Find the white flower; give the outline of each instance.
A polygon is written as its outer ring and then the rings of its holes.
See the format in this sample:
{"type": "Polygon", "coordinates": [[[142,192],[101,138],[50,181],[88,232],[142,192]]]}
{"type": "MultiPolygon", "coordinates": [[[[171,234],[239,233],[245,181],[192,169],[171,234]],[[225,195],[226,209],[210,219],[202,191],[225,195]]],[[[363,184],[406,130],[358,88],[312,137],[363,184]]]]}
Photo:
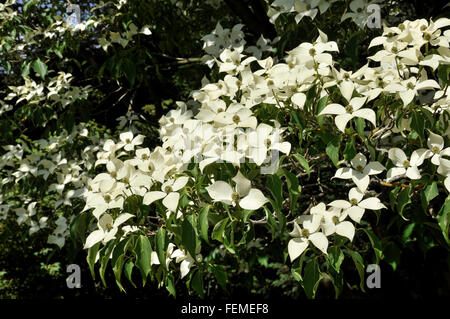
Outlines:
{"type": "Polygon", "coordinates": [[[10,208],[10,205],[6,204],[2,204],[4,205],[0,205],[0,220],[2,219],[6,219],[7,217],[8,212],[10,208]]]}
{"type": "Polygon", "coordinates": [[[389,159],[393,162],[396,167],[391,168],[387,173],[387,183],[394,179],[401,176],[405,175],[411,179],[420,179],[421,175],[418,168],[423,162],[428,153],[426,149],[419,149],[414,151],[411,156],[409,161],[402,149],[396,148],[391,148],[388,153],[389,159]]]}
{"type": "Polygon", "coordinates": [[[130,130],[130,132],[121,133],[119,137],[121,141],[120,146],[123,146],[126,151],[130,151],[134,150],[135,146],[141,145],[143,143],[145,136],[143,135],[137,135],[135,138],[133,134],[130,130]]]}
{"type": "Polygon", "coordinates": [[[288,142],[280,142],[281,136],[281,131],[265,123],[260,123],[255,131],[253,131],[248,134],[249,153],[248,158],[252,159],[258,166],[261,166],[268,156],[268,152],[273,150],[281,152],[285,154],[289,154],[292,145],[288,142]]]}
{"type": "Polygon", "coordinates": [[[440,165],[439,166],[437,170],[438,173],[445,176],[447,177],[444,180],[444,185],[449,193],[450,191],[450,160],[445,159],[441,157],[439,160],[440,165]]]}
{"type": "Polygon", "coordinates": [[[325,236],[329,236],[335,233],[339,235],[347,238],[352,242],[355,232],[355,227],[351,222],[347,221],[342,221],[346,218],[341,213],[341,209],[333,207],[327,211],[325,203],[319,203],[319,204],[311,208],[311,215],[321,216],[321,226],[322,231],[325,236]]]}
{"type": "Polygon", "coordinates": [[[399,84],[394,82],[386,86],[385,89],[387,91],[399,92],[399,95],[403,102],[405,107],[407,105],[412,101],[413,101],[414,97],[418,95],[419,90],[440,89],[439,84],[435,80],[431,80],[417,81],[416,77],[412,77],[403,81],[399,84]]]}
{"type": "Polygon", "coordinates": [[[55,244],[59,246],[59,249],[63,247],[65,243],[65,237],[69,235],[69,231],[66,218],[62,216],[61,216],[54,222],[57,226],[55,230],[54,229],[53,234],[49,235],[48,238],[47,243],[51,244],[55,244]]]}
{"type": "Polygon", "coordinates": [[[28,221],[30,218],[36,214],[36,206],[37,202],[33,202],[28,205],[27,210],[21,207],[14,210],[17,216],[18,216],[17,221],[18,224],[20,225],[24,222],[28,221]]]}
{"type": "Polygon", "coordinates": [[[238,203],[241,208],[248,210],[256,210],[262,207],[268,201],[261,191],[251,187],[251,182],[238,171],[237,175],[232,179],[236,183],[235,190],[227,183],[223,181],[216,181],[206,188],[206,189],[214,202],[220,201],[228,205],[234,206],[238,203]]]}
{"type": "Polygon", "coordinates": [[[336,115],[335,119],[335,123],[337,127],[340,131],[345,132],[345,128],[348,122],[352,119],[356,117],[363,118],[369,121],[376,127],[376,116],[375,112],[371,109],[367,108],[361,108],[366,101],[367,97],[357,97],[351,98],[353,90],[352,84],[347,81],[343,81],[340,88],[343,95],[349,103],[345,107],[339,104],[333,103],[328,105],[323,109],[319,115],[333,114],[336,115]]]}
{"type": "Polygon", "coordinates": [[[189,180],[189,177],[185,176],[181,176],[175,180],[171,179],[162,184],[161,189],[163,191],[151,191],[145,194],[143,200],[143,205],[149,205],[155,201],[163,198],[162,204],[171,211],[175,212],[178,206],[180,195],[178,191],[185,187],[189,180]]]}
{"type": "MultiPolygon", "coordinates": [[[[176,249],[171,255],[171,259],[175,258],[175,262],[180,264],[180,268],[181,278],[185,277],[189,272],[195,261],[193,257],[188,253],[180,249],[176,249]]],[[[196,258],[200,259],[201,258],[200,251],[200,246],[198,246],[196,250],[196,254],[197,254],[196,258]]]]}
{"type": "Polygon", "coordinates": [[[348,179],[352,179],[357,186],[361,192],[365,192],[370,182],[370,175],[374,175],[379,174],[385,169],[379,162],[375,161],[368,163],[366,158],[362,153],[358,153],[351,161],[352,168],[339,168],[336,172],[333,178],[348,179]]]}
{"type": "Polygon", "coordinates": [[[125,213],[118,216],[114,222],[111,214],[103,214],[100,218],[98,222],[100,229],[93,231],[87,238],[83,249],[87,249],[93,246],[99,242],[103,242],[105,245],[109,241],[115,238],[115,236],[119,229],[119,226],[135,215],[125,213]]]}
{"type": "Polygon", "coordinates": [[[429,149],[429,151],[427,151],[426,155],[424,155],[426,158],[431,157],[431,162],[435,165],[440,165],[440,161],[441,156],[450,156],[450,147],[448,147],[444,149],[444,141],[443,137],[434,133],[430,131],[430,134],[427,140],[427,145],[429,149]]]}
{"type": "Polygon", "coordinates": [[[40,218],[38,222],[31,220],[30,223],[29,235],[31,235],[36,232],[43,228],[47,227],[47,225],[48,217],[43,216],[43,217],[40,218]]]}
{"type": "Polygon", "coordinates": [[[327,254],[328,240],[324,234],[318,230],[320,230],[322,216],[318,214],[312,215],[303,215],[299,217],[299,222],[302,223],[303,229],[301,229],[297,222],[298,221],[294,221],[294,229],[290,234],[293,238],[289,241],[288,246],[288,252],[292,263],[296,259],[305,251],[308,246],[310,242],[319,249],[325,254],[327,254]]]}
{"type": "Polygon", "coordinates": [[[377,210],[387,207],[381,203],[379,199],[375,197],[371,197],[363,200],[364,194],[357,188],[351,188],[348,194],[349,201],[341,200],[335,200],[327,205],[343,210],[341,218],[346,218],[347,215],[355,222],[359,223],[366,209],[377,210]]]}

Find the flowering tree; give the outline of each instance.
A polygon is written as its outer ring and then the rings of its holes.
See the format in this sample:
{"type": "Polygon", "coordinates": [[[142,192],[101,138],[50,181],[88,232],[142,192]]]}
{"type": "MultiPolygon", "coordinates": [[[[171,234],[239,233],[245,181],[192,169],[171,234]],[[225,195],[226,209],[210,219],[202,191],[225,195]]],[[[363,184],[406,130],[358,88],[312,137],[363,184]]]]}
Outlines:
{"type": "MultiPolygon", "coordinates": [[[[27,226],[29,236],[46,230],[48,244],[63,248],[70,237],[76,247],[81,245],[93,278],[98,274],[104,285],[109,271],[121,291],[135,285],[138,272],[143,285],[150,281],[176,295],[177,281],[186,281],[189,290],[204,298],[208,287],[220,286],[227,291],[233,276],[252,271],[255,262],[264,267],[276,266],[278,275],[300,287],[308,298],[314,298],[320,282],[332,282],[336,298],[349,286],[348,274],[357,271],[360,290],[365,291],[365,266],[387,262],[395,271],[401,260],[399,252],[416,240],[424,253],[436,245],[448,252],[450,172],[449,115],[448,101],[450,20],[446,18],[405,20],[395,26],[385,25],[367,44],[368,55],[359,59],[351,45],[345,46],[351,57],[342,57],[343,34],[327,32],[323,28],[332,9],[341,10],[336,23],[350,24],[357,29],[367,28],[367,8],[372,2],[355,0],[347,6],[341,1],[277,1],[264,4],[271,25],[265,28],[267,35],[254,35],[254,44],[245,38],[245,22],[226,28],[218,21],[213,31],[201,37],[204,53],[200,59],[174,59],[183,63],[203,63],[207,65],[201,85],[160,118],[153,129],[145,126],[144,117],[130,109],[118,119],[119,124],[113,132],[99,127],[95,121],[64,124],[56,121],[57,130],[52,130],[52,122],[65,108],[72,114],[106,92],[94,85],[74,84],[72,73],[60,71],[52,78],[44,58],[21,62],[20,72],[24,82],[7,86],[1,111],[32,117],[47,128],[48,137],[35,140],[22,133],[17,144],[6,144],[0,159],[4,192],[0,200],[0,219],[27,226]],[[300,41],[287,50],[289,30],[298,30],[306,21],[315,23],[314,39],[300,41]],[[274,30],[281,36],[267,38],[274,30]],[[30,78],[31,70],[39,75],[30,78]],[[45,109],[38,112],[33,105],[45,109]]],[[[45,30],[24,30],[13,44],[18,51],[26,48],[20,39],[51,38],[68,33],[67,38],[87,36],[99,50],[111,55],[99,71],[110,70],[122,87],[127,83],[130,104],[135,103],[133,89],[141,80],[138,67],[145,59],[134,64],[131,58],[140,42],[158,35],[159,28],[129,20],[118,27],[114,19],[121,19],[123,7],[135,5],[125,1],[109,2],[117,15],[104,15],[105,3],[91,7],[91,12],[101,12],[72,28],[58,19],[45,30]],[[107,30],[100,35],[96,28],[107,30]]],[[[6,22],[18,19],[33,5],[32,0],[22,7],[22,14],[14,10],[14,0],[0,8],[6,22]]],[[[187,12],[191,7],[180,1],[172,4],[187,12]]],[[[243,14],[242,10],[230,0],[231,9],[243,14]]],[[[154,108],[146,104],[142,111],[151,113],[154,108]]],[[[212,0],[210,6],[221,6],[212,0]]],[[[159,63],[153,64],[158,74],[159,63]]]]}

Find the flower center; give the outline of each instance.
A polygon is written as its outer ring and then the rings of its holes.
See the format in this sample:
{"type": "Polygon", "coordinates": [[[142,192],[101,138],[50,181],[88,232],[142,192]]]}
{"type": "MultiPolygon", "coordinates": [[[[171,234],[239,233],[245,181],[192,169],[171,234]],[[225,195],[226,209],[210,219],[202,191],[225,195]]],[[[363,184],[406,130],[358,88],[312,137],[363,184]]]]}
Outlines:
{"type": "Polygon", "coordinates": [[[345,108],[346,112],[349,113],[353,113],[353,109],[352,105],[348,104],[345,108]]]}
{"type": "Polygon", "coordinates": [[[352,198],[350,201],[350,203],[352,206],[356,206],[358,204],[358,200],[356,198],[352,198]]]}
{"type": "Polygon", "coordinates": [[[409,168],[410,166],[410,161],[409,160],[405,160],[403,163],[403,167],[405,168],[409,168]]]}
{"type": "Polygon", "coordinates": [[[268,87],[269,86],[273,86],[275,84],[273,80],[271,79],[270,78],[267,82],[268,87]]]}
{"type": "Polygon", "coordinates": [[[168,120],[172,123],[174,123],[174,118],[171,118],[168,120]]]}
{"type": "Polygon", "coordinates": [[[310,233],[307,229],[302,229],[301,233],[303,237],[309,237],[310,233]]]}
{"type": "Polygon", "coordinates": [[[309,54],[312,56],[314,56],[316,52],[317,51],[313,48],[312,47],[309,51],[309,54]]]}
{"type": "Polygon", "coordinates": [[[431,150],[434,154],[439,154],[440,152],[440,148],[438,146],[434,146],[431,150]]]}
{"type": "Polygon", "coordinates": [[[394,52],[394,54],[398,53],[398,51],[397,47],[394,46],[394,48],[393,46],[391,50],[393,54],[394,52]]]}
{"type": "Polygon", "coordinates": [[[217,112],[218,110],[218,113],[220,113],[224,111],[223,108],[218,108],[217,112]]]}
{"type": "Polygon", "coordinates": [[[425,33],[424,36],[424,40],[428,41],[432,39],[430,38],[432,38],[430,33],[425,33]]]}
{"type": "Polygon", "coordinates": [[[117,172],[116,171],[112,171],[111,173],[110,171],[110,174],[112,178],[116,178],[117,176],[117,172]]]}
{"type": "Polygon", "coordinates": [[[265,141],[265,144],[268,149],[271,145],[271,141],[268,137],[265,141]]]}
{"type": "Polygon", "coordinates": [[[332,218],[332,222],[335,224],[339,222],[339,220],[338,216],[333,216],[332,218]]]}
{"type": "Polygon", "coordinates": [[[110,224],[112,223],[107,223],[105,226],[105,228],[109,231],[114,227],[110,224]]]}
{"type": "Polygon", "coordinates": [[[361,165],[358,165],[356,168],[356,169],[358,172],[362,172],[364,169],[365,168],[361,165]]]}
{"type": "Polygon", "coordinates": [[[123,181],[125,184],[129,184],[129,178],[125,177],[124,179],[123,177],[123,181]]]}
{"type": "Polygon", "coordinates": [[[131,142],[131,141],[128,137],[125,142],[128,144],[132,143],[131,142]]]}
{"type": "Polygon", "coordinates": [[[407,88],[410,89],[414,89],[414,84],[411,82],[410,81],[407,85],[407,88]]]}
{"type": "Polygon", "coordinates": [[[141,158],[143,159],[141,160],[146,160],[150,157],[146,154],[142,154],[141,158]]]}
{"type": "Polygon", "coordinates": [[[164,190],[166,193],[169,193],[173,191],[172,187],[170,186],[166,186],[164,190]]]}
{"type": "Polygon", "coordinates": [[[232,196],[232,200],[235,202],[238,202],[240,198],[240,196],[238,192],[233,192],[231,198],[232,196]]]}
{"type": "Polygon", "coordinates": [[[234,115],[232,119],[234,123],[235,122],[237,125],[240,121],[240,117],[238,115],[234,115]]]}
{"type": "Polygon", "coordinates": [[[347,73],[344,73],[343,78],[345,79],[349,79],[350,77],[351,76],[347,73]]]}
{"type": "Polygon", "coordinates": [[[398,27],[402,32],[405,28],[405,25],[402,23],[401,24],[400,23],[398,27]]]}
{"type": "Polygon", "coordinates": [[[111,201],[111,196],[108,194],[107,193],[104,197],[105,202],[108,203],[111,201]]]}

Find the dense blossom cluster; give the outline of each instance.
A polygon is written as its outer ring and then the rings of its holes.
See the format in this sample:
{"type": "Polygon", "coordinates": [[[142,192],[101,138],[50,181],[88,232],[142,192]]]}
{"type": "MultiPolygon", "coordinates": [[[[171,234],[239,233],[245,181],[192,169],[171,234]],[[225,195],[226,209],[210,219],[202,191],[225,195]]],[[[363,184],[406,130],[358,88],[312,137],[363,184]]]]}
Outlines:
{"type": "MultiPolygon", "coordinates": [[[[201,88],[191,93],[192,100],[176,103],[177,107],[159,119],[160,146],[152,149],[145,146],[145,138],[132,123],[140,119],[131,109],[117,120],[122,131],[117,140],[92,133],[86,124],[76,125],[72,132],[37,141],[21,140],[15,145],[4,145],[0,158],[0,185],[9,190],[26,183],[44,185],[40,192],[25,194],[20,198],[7,192],[0,195],[0,220],[14,217],[18,225],[26,225],[30,236],[47,228],[48,243],[63,247],[74,219],[73,210],[90,216],[95,222],[88,227],[84,248],[89,249],[121,241],[137,234],[154,237],[161,228],[168,233],[168,243],[162,255],[151,247],[150,266],[178,264],[182,279],[203,259],[201,244],[195,241],[193,249],[176,240],[169,224],[181,224],[205,207],[230,218],[243,212],[264,211],[267,215],[256,224],[278,219],[272,192],[259,182],[280,172],[280,159],[288,157],[299,149],[292,141],[292,129],[274,118],[264,118],[264,112],[309,115],[314,121],[302,127],[301,136],[320,121],[333,137],[358,136],[364,142],[370,141],[375,147],[357,147],[351,157],[336,162],[330,184],[345,181],[349,190],[344,199],[312,203],[305,212],[292,209],[289,224],[293,227],[286,245],[292,263],[310,248],[321,254],[329,254],[328,246],[338,235],[352,241],[366,211],[387,209],[372,187],[375,183],[389,185],[401,181],[400,187],[404,188],[430,171],[437,185],[450,193],[450,146],[447,142],[450,135],[448,85],[436,77],[437,70],[450,63],[450,19],[405,21],[396,27],[384,26],[383,33],[371,41],[369,48],[380,47],[364,66],[355,71],[343,70],[334,60],[333,54],[339,53],[338,45],[321,31],[313,43],[304,42],[288,52],[283,61],[269,56],[277,39],[270,41],[261,36],[254,46],[246,46],[242,23],[226,29],[218,23],[215,30],[203,37],[204,61],[209,67],[217,66],[221,79],[216,82],[203,79],[201,88]],[[407,140],[417,124],[411,114],[416,110],[424,110],[441,119],[437,126],[414,134],[423,136],[423,148],[407,140]],[[146,219],[138,221],[141,207],[157,213],[146,219]],[[44,191],[52,195],[50,203],[44,203],[38,198],[44,191]],[[257,176],[249,174],[248,166],[257,167],[257,176]],[[310,92],[314,92],[315,100],[311,101],[310,92]],[[319,101],[325,101],[319,110],[319,101]],[[76,205],[77,209],[64,209],[76,205]]],[[[92,93],[93,88],[72,86],[72,74],[60,72],[55,76],[35,81],[23,73],[25,84],[10,87],[5,101],[0,101],[0,116],[22,103],[66,107],[74,102],[87,99],[92,93]]],[[[313,19],[328,10],[336,0],[275,0],[268,13],[274,23],[281,14],[294,13],[297,24],[306,17],[313,19]]],[[[73,33],[100,25],[101,20],[90,19],[71,28],[60,18],[50,28],[25,35],[18,51],[42,38],[51,39],[67,32],[73,33]]],[[[113,43],[125,48],[137,34],[151,35],[149,26],[138,27],[131,22],[123,32],[111,32],[98,40],[105,52],[113,43]]],[[[362,28],[367,23],[366,6],[377,1],[353,0],[341,20],[350,18],[362,28]]],[[[0,17],[5,21],[14,18],[14,11],[9,8],[16,0],[10,0],[0,7],[0,17]]],[[[95,261],[115,255],[113,249],[95,250],[95,261]]],[[[120,9],[127,1],[122,0],[115,6],[120,9]]],[[[294,175],[300,182],[302,177],[294,175]]]]}
{"type": "MultiPolygon", "coordinates": [[[[434,92],[435,100],[426,107],[435,112],[448,112],[448,95],[435,80],[428,78],[427,70],[436,70],[439,64],[448,62],[449,31],[442,33],[440,29],[450,24],[449,18],[433,22],[424,20],[406,21],[397,27],[385,27],[383,35],[373,40],[370,46],[383,45],[382,49],[369,59],[382,63],[377,67],[365,66],[354,72],[336,68],[331,53],[339,51],[337,45],[321,32],[315,43],[303,43],[289,52],[284,63],[275,64],[270,57],[263,60],[243,54],[243,43],[237,41],[238,48],[222,48],[217,61],[220,72],[225,73],[224,79],[216,83],[205,83],[201,89],[193,93],[194,100],[188,103],[178,102],[178,108],[160,119],[162,145],[152,151],[147,148],[139,148],[145,136],[135,136],[130,132],[121,134],[119,143],[107,140],[96,164],[106,164],[107,171],[92,179],[85,209],[92,209],[100,228],[89,236],[84,247],[88,248],[100,241],[105,243],[114,238],[119,226],[123,228],[122,237],[137,228],[123,225],[134,216],[120,213],[114,221],[108,210],[123,207],[124,199],[132,194],[142,196],[144,206],[160,201],[167,211],[166,218],[176,213],[176,218],[183,219],[183,211],[178,208],[181,195],[189,195],[190,176],[185,174],[190,161],[198,162],[200,170],[215,162],[228,162],[238,167],[247,160],[260,166],[269,161],[273,153],[290,154],[291,144],[283,141],[283,129],[275,120],[270,123],[259,123],[255,113],[260,106],[266,104],[305,112],[306,92],[314,85],[320,85],[320,97],[327,96],[331,88],[337,87],[342,96],[343,104],[329,103],[319,115],[335,115],[336,128],[343,133],[353,118],[362,118],[373,126],[366,136],[373,134],[385,142],[394,134],[398,144],[403,139],[399,133],[409,128],[391,125],[387,130],[381,130],[385,124],[395,120],[394,115],[386,114],[381,116],[382,125],[377,124],[377,118],[371,102],[389,95],[401,99],[404,109],[419,98],[419,91],[434,92]],[[424,45],[428,48],[435,47],[440,54],[422,54],[420,50],[424,45]],[[250,68],[254,62],[260,69],[250,68]]],[[[386,208],[378,198],[368,195],[372,176],[381,174],[387,169],[379,161],[368,162],[365,154],[359,153],[350,161],[351,166],[338,168],[335,178],[352,180],[356,186],[349,191],[348,200],[336,200],[328,204],[321,203],[311,208],[310,213],[296,218],[288,247],[291,260],[296,259],[311,243],[326,254],[330,235],[337,234],[352,240],[355,232],[354,223],[359,223],[366,209],[377,210],[386,208]]],[[[419,166],[427,159],[439,167],[438,173],[447,177],[449,172],[449,147],[445,148],[443,137],[429,131],[428,149],[416,149],[409,160],[401,149],[394,147],[385,150],[392,164],[386,176],[386,182],[398,177],[420,178],[419,166]]],[[[269,201],[263,192],[253,187],[251,181],[238,171],[231,184],[226,181],[212,179],[205,188],[212,201],[247,210],[257,210],[269,201]]],[[[221,49],[212,44],[206,49],[217,54],[221,49]]],[[[241,26],[233,28],[237,40],[241,26]]],[[[193,258],[181,248],[185,258],[193,258]]],[[[444,183],[449,191],[449,176],[444,183]]],[[[168,258],[176,258],[173,254],[167,253],[168,258]]],[[[199,205],[191,200],[188,205],[199,205]]]]}
{"type": "Polygon", "coordinates": [[[74,201],[82,199],[85,195],[90,177],[90,172],[96,160],[95,154],[99,151],[99,147],[104,141],[94,136],[90,136],[88,128],[81,124],[74,128],[70,134],[65,131],[60,135],[32,142],[24,141],[16,145],[7,145],[2,147],[6,152],[0,156],[1,182],[1,187],[18,187],[32,183],[43,184],[44,188],[35,193],[19,198],[7,196],[0,196],[0,219],[6,219],[9,214],[16,217],[17,223],[29,226],[29,235],[33,234],[44,228],[55,227],[48,237],[48,243],[64,247],[66,236],[69,236],[69,225],[74,216],[65,214],[65,206],[72,206],[74,201]],[[52,195],[53,200],[49,203],[42,201],[41,192],[47,192],[52,195]],[[88,143],[79,153],[71,148],[88,143]]]}

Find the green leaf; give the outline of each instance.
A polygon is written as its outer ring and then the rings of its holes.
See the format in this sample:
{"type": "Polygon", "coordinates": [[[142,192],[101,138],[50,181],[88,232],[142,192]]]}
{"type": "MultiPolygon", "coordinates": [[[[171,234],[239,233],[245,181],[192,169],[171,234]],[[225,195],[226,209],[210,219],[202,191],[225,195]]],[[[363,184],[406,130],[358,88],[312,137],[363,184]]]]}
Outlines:
{"type": "Polygon", "coordinates": [[[300,194],[299,181],[295,174],[291,173],[291,172],[284,169],[283,170],[283,174],[285,175],[287,183],[289,194],[290,204],[292,213],[294,212],[297,206],[297,201],[300,194]]]}
{"type": "Polygon", "coordinates": [[[195,230],[188,218],[185,218],[182,223],[182,243],[184,247],[191,256],[195,258],[196,254],[196,238],[197,238],[195,230]]]}
{"type": "Polygon", "coordinates": [[[345,257],[342,251],[339,247],[335,246],[333,246],[329,248],[327,258],[328,263],[338,274],[340,271],[340,267],[345,257]]]}
{"type": "Polygon", "coordinates": [[[83,213],[78,214],[73,220],[70,226],[70,232],[73,238],[80,242],[84,243],[86,238],[86,233],[88,229],[90,218],[92,216],[90,213],[86,212],[81,212],[83,213]]]}
{"type": "Polygon", "coordinates": [[[136,79],[136,66],[131,59],[126,59],[123,61],[122,68],[129,83],[131,88],[133,87],[136,79]]]}
{"type": "Polygon", "coordinates": [[[306,295],[308,299],[314,299],[315,297],[316,292],[321,279],[323,278],[323,276],[320,271],[319,265],[317,261],[317,259],[314,259],[308,263],[307,264],[304,270],[303,282],[302,282],[306,295]]]}
{"type": "Polygon", "coordinates": [[[226,226],[229,219],[228,216],[220,221],[214,226],[212,234],[212,239],[216,240],[220,242],[223,242],[224,232],[226,226]]]}
{"type": "Polygon", "coordinates": [[[343,152],[344,159],[346,160],[350,160],[354,158],[357,154],[357,152],[355,146],[355,139],[353,135],[348,141],[347,140],[346,146],[343,152]]]}
{"type": "Polygon", "coordinates": [[[278,227],[272,213],[267,207],[263,206],[264,212],[265,210],[267,220],[267,224],[269,225],[272,235],[272,241],[275,237],[275,235],[278,229],[278,227]]]}
{"type": "Polygon", "coordinates": [[[338,167],[337,164],[339,160],[339,151],[341,140],[341,136],[336,136],[327,144],[326,149],[326,153],[329,157],[335,166],[338,167]]]}
{"type": "Polygon", "coordinates": [[[442,80],[444,84],[449,85],[450,83],[450,65],[442,64],[439,66],[438,73],[438,78],[442,80]]]}
{"type": "Polygon", "coordinates": [[[116,283],[120,289],[120,290],[124,291],[124,289],[121,283],[121,277],[124,261],[125,255],[129,241],[131,240],[131,237],[128,237],[118,243],[118,244],[114,249],[112,254],[111,263],[116,280],[116,283]]]}
{"type": "Polygon", "coordinates": [[[192,288],[193,288],[202,300],[204,297],[203,275],[203,274],[201,270],[197,270],[194,274],[192,278],[190,283],[192,288]]]}
{"type": "Polygon", "coordinates": [[[399,247],[393,242],[389,242],[384,246],[383,251],[383,260],[390,264],[394,271],[395,271],[397,267],[400,262],[401,251],[399,247]]]}
{"type": "Polygon", "coordinates": [[[30,70],[30,68],[31,62],[26,63],[25,61],[22,65],[21,74],[21,76],[25,78],[26,77],[28,77],[30,70]]]}
{"type": "Polygon", "coordinates": [[[199,226],[200,234],[205,241],[209,244],[208,231],[209,224],[208,219],[208,215],[210,206],[208,205],[204,207],[203,207],[200,212],[199,214],[198,221],[199,226]]]}
{"type": "Polygon", "coordinates": [[[370,241],[375,254],[376,259],[375,263],[378,264],[382,256],[382,247],[381,243],[379,239],[371,230],[365,228],[361,229],[366,233],[369,238],[370,241]]]}
{"type": "Polygon", "coordinates": [[[431,184],[427,185],[422,194],[422,203],[423,209],[426,213],[427,211],[427,209],[430,202],[432,200],[439,195],[439,193],[436,180],[435,182],[434,180],[431,184]]]}
{"type": "Polygon", "coordinates": [[[106,245],[106,246],[101,249],[99,253],[100,268],[99,270],[101,281],[106,288],[107,284],[106,286],[105,274],[107,266],[111,258],[111,253],[115,246],[115,240],[110,240],[106,245]]]}
{"type": "Polygon", "coordinates": [[[356,129],[360,137],[364,138],[365,136],[364,131],[366,124],[364,119],[362,118],[356,117],[358,118],[355,118],[356,129]]]}
{"type": "Polygon", "coordinates": [[[402,241],[404,245],[413,239],[410,238],[410,237],[413,232],[414,229],[416,224],[414,223],[410,223],[412,224],[407,225],[403,231],[402,236],[402,241]]]}
{"type": "Polygon", "coordinates": [[[150,242],[146,236],[141,235],[137,238],[135,246],[136,260],[136,265],[140,270],[143,282],[144,287],[149,273],[151,270],[151,258],[152,248],[150,242]]]}
{"type": "Polygon", "coordinates": [[[408,186],[399,193],[398,198],[397,211],[402,218],[407,221],[408,221],[408,219],[404,217],[403,212],[406,206],[411,203],[410,193],[411,187],[412,186],[408,186]]]}
{"type": "Polygon", "coordinates": [[[175,287],[174,278],[172,274],[173,273],[168,273],[166,277],[166,282],[165,286],[166,288],[172,296],[176,297],[176,291],[175,287]]]}
{"type": "Polygon", "coordinates": [[[425,130],[425,117],[417,111],[413,113],[412,112],[411,127],[419,136],[422,142],[423,141],[425,140],[424,132],[425,130]]]}
{"type": "Polygon", "coordinates": [[[323,96],[318,102],[316,109],[316,113],[319,125],[321,128],[323,125],[324,115],[319,116],[320,112],[325,108],[328,100],[328,96],[323,96]]]}
{"type": "Polygon", "coordinates": [[[132,280],[132,271],[134,267],[134,263],[130,260],[125,264],[124,271],[126,277],[133,286],[135,289],[136,287],[136,286],[132,280]]]}
{"type": "Polygon", "coordinates": [[[274,199],[276,204],[276,208],[280,210],[281,212],[283,200],[282,190],[283,184],[279,176],[277,175],[269,175],[267,179],[267,186],[269,189],[274,199]]]}
{"type": "Polygon", "coordinates": [[[365,270],[364,261],[362,257],[357,251],[353,251],[353,250],[348,249],[344,251],[347,252],[351,257],[354,263],[360,278],[360,288],[364,293],[365,291],[364,287],[365,285],[365,270]]]}
{"type": "Polygon", "coordinates": [[[308,162],[305,158],[305,157],[300,154],[292,154],[292,155],[302,166],[305,170],[305,171],[308,175],[308,179],[310,176],[310,167],[308,162]]]}
{"type": "Polygon", "coordinates": [[[438,223],[442,231],[443,236],[447,243],[450,244],[449,237],[448,238],[449,230],[449,225],[450,205],[450,199],[447,199],[439,212],[437,217],[438,221],[438,223]]]}
{"type": "Polygon", "coordinates": [[[227,273],[223,267],[224,266],[216,265],[210,265],[210,270],[214,275],[217,281],[222,288],[222,289],[226,291],[226,287],[228,279],[227,278],[227,273]]]}
{"type": "Polygon", "coordinates": [[[87,260],[87,262],[89,266],[92,278],[95,279],[95,269],[94,271],[95,262],[97,254],[99,248],[101,243],[99,241],[98,243],[94,245],[88,249],[87,260]]]}
{"type": "Polygon", "coordinates": [[[159,261],[163,268],[167,270],[166,261],[166,253],[169,242],[167,233],[165,229],[164,228],[160,228],[157,233],[156,236],[156,250],[158,257],[159,261]]]}
{"type": "Polygon", "coordinates": [[[35,4],[36,0],[31,0],[27,2],[26,2],[23,7],[23,11],[26,15],[27,12],[30,8],[31,7],[35,4]]]}
{"type": "Polygon", "coordinates": [[[45,76],[47,73],[47,65],[42,61],[39,58],[33,62],[32,67],[35,72],[38,73],[41,78],[41,79],[45,80],[45,76]]]}

